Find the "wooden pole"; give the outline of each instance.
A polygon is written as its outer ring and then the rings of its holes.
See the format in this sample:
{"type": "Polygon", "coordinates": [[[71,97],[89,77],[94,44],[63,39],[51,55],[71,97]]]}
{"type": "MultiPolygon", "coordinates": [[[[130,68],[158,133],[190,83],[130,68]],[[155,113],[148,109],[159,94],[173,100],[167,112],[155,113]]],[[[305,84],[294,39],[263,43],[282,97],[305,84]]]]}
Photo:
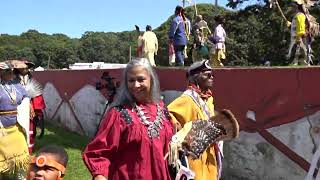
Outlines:
{"type": "Polygon", "coordinates": [[[130,62],[132,58],[131,51],[131,46],[129,46],[129,60],[130,62]]]}
{"type": "Polygon", "coordinates": [[[195,13],[197,17],[198,14],[197,9],[197,5],[196,0],[194,0],[195,13]]]}
{"type": "Polygon", "coordinates": [[[275,1],[277,2],[275,2],[278,9],[281,14],[282,17],[287,21],[288,21],[283,12],[277,0],[275,1]]]}
{"type": "Polygon", "coordinates": [[[50,69],[50,61],[51,57],[49,53],[48,58],[47,70],[48,69],[50,69]]]}

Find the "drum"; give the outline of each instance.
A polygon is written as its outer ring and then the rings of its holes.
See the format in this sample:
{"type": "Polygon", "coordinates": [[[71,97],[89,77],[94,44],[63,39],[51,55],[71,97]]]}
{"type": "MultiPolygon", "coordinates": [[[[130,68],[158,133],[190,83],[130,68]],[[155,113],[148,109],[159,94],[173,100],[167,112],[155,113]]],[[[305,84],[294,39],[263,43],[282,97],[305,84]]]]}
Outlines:
{"type": "Polygon", "coordinates": [[[231,140],[238,137],[239,133],[239,125],[234,115],[230,110],[224,109],[215,113],[217,114],[210,119],[210,120],[222,125],[224,128],[226,132],[227,133],[220,136],[216,139],[216,141],[220,141],[231,140]]]}

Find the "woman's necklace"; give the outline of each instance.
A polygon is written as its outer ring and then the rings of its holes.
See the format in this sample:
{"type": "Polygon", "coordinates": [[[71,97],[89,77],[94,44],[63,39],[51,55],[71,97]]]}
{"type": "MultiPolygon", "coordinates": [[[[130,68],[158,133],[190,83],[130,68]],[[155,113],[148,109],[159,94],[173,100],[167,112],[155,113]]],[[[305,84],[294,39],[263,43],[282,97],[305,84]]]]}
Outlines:
{"type": "Polygon", "coordinates": [[[152,122],[147,120],[151,118],[150,117],[146,117],[145,114],[148,114],[143,111],[143,108],[140,107],[135,104],[134,107],[135,110],[140,119],[141,123],[147,127],[148,135],[150,138],[154,138],[159,137],[160,133],[160,128],[161,130],[163,125],[162,121],[163,113],[159,104],[157,104],[157,115],[155,121],[152,122]]]}
{"type": "Polygon", "coordinates": [[[11,88],[9,84],[8,87],[5,83],[3,86],[1,83],[1,87],[5,90],[6,95],[10,98],[11,102],[12,105],[16,105],[17,103],[17,93],[15,87],[11,85],[11,88]]]}

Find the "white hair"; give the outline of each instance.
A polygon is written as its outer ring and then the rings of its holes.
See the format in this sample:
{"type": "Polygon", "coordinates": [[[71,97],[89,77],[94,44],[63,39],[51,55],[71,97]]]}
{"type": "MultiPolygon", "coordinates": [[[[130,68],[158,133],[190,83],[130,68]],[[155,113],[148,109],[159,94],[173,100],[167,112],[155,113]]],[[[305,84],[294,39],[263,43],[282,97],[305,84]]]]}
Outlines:
{"type": "Polygon", "coordinates": [[[151,80],[150,85],[151,85],[150,89],[150,93],[151,101],[155,103],[156,103],[160,102],[161,98],[160,93],[160,88],[159,81],[157,75],[152,66],[148,60],[144,58],[137,58],[132,60],[127,64],[127,65],[123,72],[123,75],[121,80],[121,84],[118,90],[117,89],[117,93],[113,102],[110,106],[110,108],[113,107],[125,105],[133,105],[134,102],[135,104],[135,100],[133,96],[129,91],[127,81],[127,75],[129,70],[136,66],[142,66],[146,69],[150,76],[151,80]]]}

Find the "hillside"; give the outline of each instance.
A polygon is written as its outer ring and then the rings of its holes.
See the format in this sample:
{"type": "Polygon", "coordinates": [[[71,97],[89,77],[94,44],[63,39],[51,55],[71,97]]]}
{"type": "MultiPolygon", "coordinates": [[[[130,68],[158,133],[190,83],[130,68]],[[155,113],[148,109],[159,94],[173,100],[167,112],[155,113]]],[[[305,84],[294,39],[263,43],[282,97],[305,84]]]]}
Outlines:
{"type": "MultiPolygon", "coordinates": [[[[125,63],[129,60],[129,48],[131,45],[132,56],[135,56],[136,43],[138,34],[134,31],[116,32],[85,32],[80,39],[72,39],[63,34],[56,34],[50,35],[33,30],[30,30],[18,36],[3,34],[0,37],[0,59],[2,60],[25,57],[36,63],[37,66],[47,67],[50,61],[50,68],[63,68],[74,62],[90,62],[97,61],[125,63]]],[[[231,11],[220,7],[216,7],[211,4],[197,4],[198,13],[201,14],[208,23],[211,29],[215,27],[214,17],[219,14],[226,16],[226,23],[225,27],[228,37],[226,44],[227,48],[227,65],[232,66],[253,66],[260,65],[263,60],[268,60],[272,62],[272,65],[286,65],[290,63],[284,58],[287,51],[289,36],[289,32],[278,11],[262,6],[257,5],[251,6],[239,11],[231,11]]],[[[169,19],[154,30],[158,37],[160,48],[156,58],[157,64],[164,66],[168,65],[167,40],[167,34],[172,16],[167,18],[169,19]]],[[[187,17],[194,23],[195,14],[194,7],[187,7],[186,10],[187,17]]],[[[312,44],[317,58],[319,46],[317,40],[312,44]]],[[[312,11],[319,15],[319,7],[312,11]]],[[[291,14],[285,8],[284,10],[286,14],[291,14]]],[[[132,26],[134,30],[134,24],[132,26]]]]}

